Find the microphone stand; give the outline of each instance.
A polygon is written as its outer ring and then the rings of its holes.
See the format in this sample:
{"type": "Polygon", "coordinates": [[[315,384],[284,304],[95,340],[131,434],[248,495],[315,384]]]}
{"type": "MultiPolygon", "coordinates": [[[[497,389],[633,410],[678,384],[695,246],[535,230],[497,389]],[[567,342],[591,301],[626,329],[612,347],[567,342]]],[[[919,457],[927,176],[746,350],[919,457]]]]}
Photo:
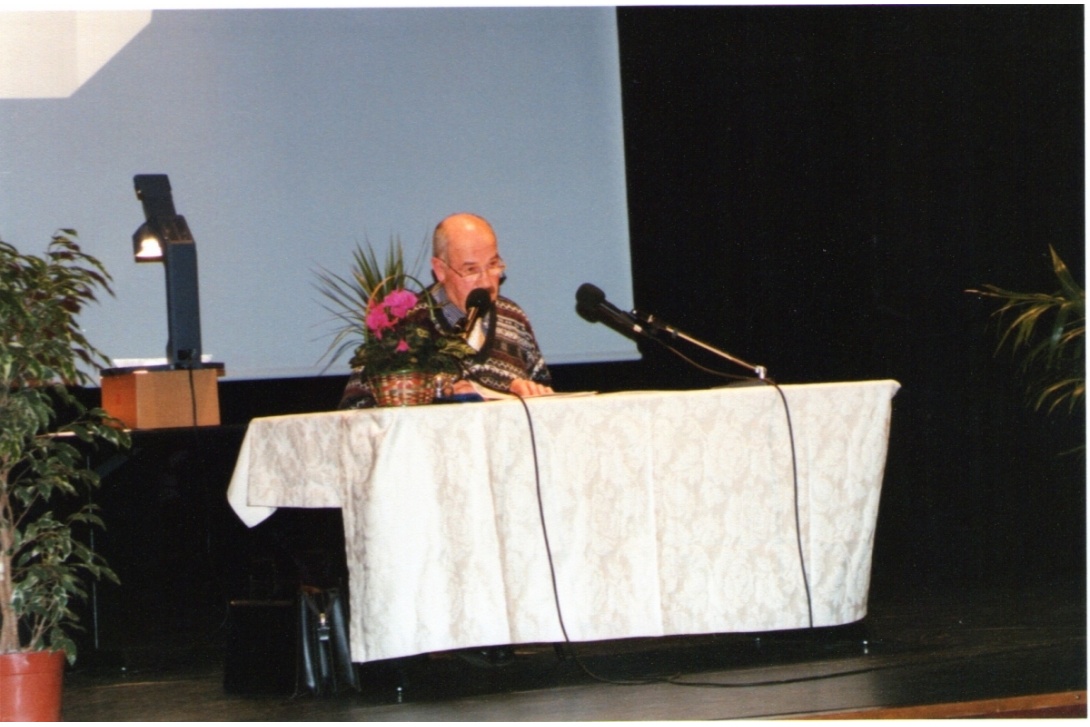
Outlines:
{"type": "Polygon", "coordinates": [[[675,339],[681,339],[735,364],[752,371],[762,382],[768,376],[766,367],[749,363],[699,340],[669,325],[655,319],[653,315],[643,316],[633,309],[632,315],[650,329],[662,332],[675,339]]]}

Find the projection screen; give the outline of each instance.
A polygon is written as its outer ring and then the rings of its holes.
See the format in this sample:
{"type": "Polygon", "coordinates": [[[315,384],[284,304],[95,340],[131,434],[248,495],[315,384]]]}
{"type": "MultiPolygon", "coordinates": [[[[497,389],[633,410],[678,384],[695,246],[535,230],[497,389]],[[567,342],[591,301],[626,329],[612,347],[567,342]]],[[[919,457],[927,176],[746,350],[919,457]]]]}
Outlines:
{"type": "MultiPolygon", "coordinates": [[[[636,346],[605,327],[584,322],[574,311],[574,292],[582,282],[594,282],[623,308],[632,304],[617,33],[612,7],[509,8],[182,10],[136,12],[0,13],[0,46],[21,42],[20,60],[0,80],[0,237],[25,251],[41,251],[54,229],[75,228],[85,249],[100,258],[114,277],[116,295],[89,309],[81,319],[90,340],[119,363],[163,357],[167,338],[163,268],[132,261],[131,235],[144,219],[131,182],[135,174],[168,174],[178,214],[185,215],[197,243],[204,353],[226,365],[227,378],[244,379],[344,374],[347,360],[323,361],[332,324],[315,286],[319,269],[345,273],[356,245],[373,244],[382,252],[392,237],[399,237],[411,262],[422,252],[438,219],[453,211],[475,211],[493,221],[510,274],[503,292],[526,308],[550,364],[637,358],[636,346]]],[[[419,274],[430,281],[425,255],[419,274]]]]}

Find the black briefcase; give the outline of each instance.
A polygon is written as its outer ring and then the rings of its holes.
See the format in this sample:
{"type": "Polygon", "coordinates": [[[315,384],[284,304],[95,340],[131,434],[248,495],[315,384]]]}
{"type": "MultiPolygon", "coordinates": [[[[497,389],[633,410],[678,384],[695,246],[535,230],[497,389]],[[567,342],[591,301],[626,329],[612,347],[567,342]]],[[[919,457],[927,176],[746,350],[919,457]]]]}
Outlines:
{"type": "Polygon", "coordinates": [[[347,613],[341,591],[336,588],[319,589],[304,586],[300,591],[297,608],[297,670],[296,693],[309,692],[317,696],[327,696],[349,689],[361,691],[358,675],[351,659],[347,613]]]}

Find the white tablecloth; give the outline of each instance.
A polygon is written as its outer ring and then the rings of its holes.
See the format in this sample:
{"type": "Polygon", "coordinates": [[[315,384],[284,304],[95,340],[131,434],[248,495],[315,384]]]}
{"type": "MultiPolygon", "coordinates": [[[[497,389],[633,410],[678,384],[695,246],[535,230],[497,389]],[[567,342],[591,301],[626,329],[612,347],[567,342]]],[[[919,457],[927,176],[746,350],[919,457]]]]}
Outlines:
{"type": "Polygon", "coordinates": [[[853,622],[865,617],[874,533],[886,455],[894,381],[784,386],[796,449],[800,531],[806,574],[804,581],[797,540],[791,439],[783,402],[774,387],[764,386],[681,392],[644,392],[536,399],[512,401],[347,411],[254,419],[247,430],[227,496],[242,520],[253,527],[279,507],[342,507],[350,581],[352,659],[366,661],[473,646],[563,641],[538,503],[538,481],[563,622],[572,641],[683,634],[778,630],[810,626],[827,626],[853,622]]]}

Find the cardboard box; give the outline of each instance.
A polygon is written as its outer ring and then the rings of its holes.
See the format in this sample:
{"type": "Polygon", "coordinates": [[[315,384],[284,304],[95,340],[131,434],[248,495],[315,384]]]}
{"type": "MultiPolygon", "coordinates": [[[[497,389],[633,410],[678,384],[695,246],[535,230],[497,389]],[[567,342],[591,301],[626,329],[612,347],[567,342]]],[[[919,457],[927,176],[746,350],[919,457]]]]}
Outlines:
{"type": "Polygon", "coordinates": [[[217,376],[222,372],[214,367],[188,370],[141,370],[111,373],[104,372],[102,379],[102,408],[130,429],[153,429],[220,425],[217,376]]]}

